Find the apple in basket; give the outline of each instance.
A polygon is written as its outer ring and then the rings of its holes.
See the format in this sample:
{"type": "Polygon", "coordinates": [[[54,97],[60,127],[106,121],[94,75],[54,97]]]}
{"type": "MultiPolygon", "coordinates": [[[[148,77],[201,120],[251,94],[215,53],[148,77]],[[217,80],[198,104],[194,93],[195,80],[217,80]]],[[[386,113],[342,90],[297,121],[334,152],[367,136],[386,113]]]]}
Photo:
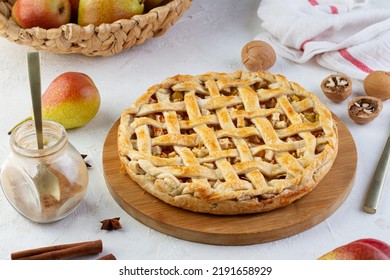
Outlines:
{"type": "Polygon", "coordinates": [[[78,21],[78,25],[85,26],[90,24],[99,25],[103,23],[111,23],[117,20],[122,19],[129,19],[133,16],[138,14],[142,14],[144,10],[144,0],[114,0],[110,1],[104,0],[79,0],[78,21]]]}
{"type": "Polygon", "coordinates": [[[57,28],[62,25],[69,23],[71,15],[71,6],[69,0],[17,0],[14,4],[12,8],[12,17],[15,22],[23,28],[41,27],[47,29],[53,28],[57,28]]]}
{"type": "Polygon", "coordinates": [[[69,0],[71,7],[71,22],[73,23],[77,23],[78,17],[79,0],[69,0]]]}
{"type": "Polygon", "coordinates": [[[164,0],[144,0],[144,7],[145,11],[148,11],[160,5],[164,0]]]}

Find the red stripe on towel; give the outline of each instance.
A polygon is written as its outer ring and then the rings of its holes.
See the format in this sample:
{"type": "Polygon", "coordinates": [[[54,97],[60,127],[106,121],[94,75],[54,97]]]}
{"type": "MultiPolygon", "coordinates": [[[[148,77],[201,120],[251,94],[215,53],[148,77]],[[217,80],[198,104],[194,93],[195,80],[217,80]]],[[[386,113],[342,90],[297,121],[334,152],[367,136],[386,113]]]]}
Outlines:
{"type": "Polygon", "coordinates": [[[355,66],[360,70],[364,72],[369,73],[374,71],[362,62],[350,54],[348,50],[344,49],[342,49],[338,51],[342,57],[351,63],[355,66]]]}
{"type": "Polygon", "coordinates": [[[335,6],[329,6],[332,14],[338,14],[339,12],[337,7],[335,6]]]}
{"type": "MultiPolygon", "coordinates": [[[[329,6],[329,7],[332,14],[338,14],[339,12],[337,7],[332,5],[329,6]]],[[[319,4],[320,3],[316,0],[308,0],[309,3],[313,6],[318,6],[319,4]]]]}

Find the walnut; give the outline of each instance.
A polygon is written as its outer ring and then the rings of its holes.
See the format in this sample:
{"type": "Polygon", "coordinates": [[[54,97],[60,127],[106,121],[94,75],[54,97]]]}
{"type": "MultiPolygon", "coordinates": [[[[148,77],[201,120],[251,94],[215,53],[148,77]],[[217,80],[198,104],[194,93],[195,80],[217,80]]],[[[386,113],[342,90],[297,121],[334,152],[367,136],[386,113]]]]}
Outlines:
{"type": "Polygon", "coordinates": [[[374,71],[367,75],[363,82],[364,89],[367,95],[371,96],[376,97],[382,100],[385,100],[390,98],[390,72],[380,71],[374,71]]]}
{"type": "Polygon", "coordinates": [[[327,77],[323,80],[321,84],[321,88],[326,97],[327,97],[334,102],[339,103],[343,101],[349,97],[351,95],[352,91],[352,83],[351,79],[347,76],[342,74],[334,74],[327,77]]]}
{"type": "Polygon", "coordinates": [[[383,107],[381,99],[375,97],[367,96],[360,96],[353,99],[349,102],[348,109],[348,113],[350,117],[354,121],[359,124],[363,124],[367,123],[371,121],[377,117],[381,111],[383,107]]]}
{"type": "Polygon", "coordinates": [[[242,62],[246,68],[250,71],[257,71],[266,70],[270,68],[275,64],[276,60],[276,55],[274,50],[272,46],[267,43],[263,41],[256,40],[248,43],[242,48],[241,55],[242,62]]]}

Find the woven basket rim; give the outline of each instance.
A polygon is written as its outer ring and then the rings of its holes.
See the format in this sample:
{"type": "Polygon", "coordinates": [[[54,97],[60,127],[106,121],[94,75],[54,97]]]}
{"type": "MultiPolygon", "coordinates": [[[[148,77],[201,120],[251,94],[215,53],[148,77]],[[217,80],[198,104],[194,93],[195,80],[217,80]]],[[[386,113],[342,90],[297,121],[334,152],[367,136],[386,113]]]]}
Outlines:
{"type": "MultiPolygon", "coordinates": [[[[82,26],[72,22],[59,26],[61,27],[46,29],[41,27],[23,28],[19,26],[17,27],[23,30],[32,30],[39,29],[43,30],[58,29],[62,28],[64,26],[73,25],[77,25],[81,27],[82,28],[90,28],[91,26],[95,28],[102,26],[113,24],[120,22],[130,22],[150,15],[149,13],[155,13],[161,10],[166,9],[170,9],[173,4],[175,4],[183,2],[183,0],[171,0],[162,6],[159,6],[148,11],[148,13],[143,14],[135,15],[132,17],[128,19],[120,19],[115,21],[111,23],[102,23],[99,25],[90,24],[85,26],[82,26]]],[[[9,21],[11,21],[16,25],[17,25],[15,21],[12,19],[11,14],[8,18],[9,21]]],[[[0,2],[6,2],[12,5],[9,0],[0,0],[0,2]]],[[[192,0],[189,1],[192,2],[192,0]]],[[[0,15],[2,15],[1,12],[0,15]]]]}
{"type": "MultiPolygon", "coordinates": [[[[134,45],[142,43],[149,38],[161,36],[173,25],[192,4],[192,0],[171,0],[164,5],[152,9],[145,14],[135,15],[128,19],[120,19],[112,23],[103,23],[99,25],[90,24],[85,26],[81,26],[76,23],[68,23],[56,28],[47,29],[39,27],[25,28],[20,27],[12,18],[11,11],[13,5],[16,0],[0,0],[0,31],[0,36],[18,44],[30,46],[40,50],[46,50],[61,53],[81,53],[91,56],[104,56],[113,55],[129,48],[134,45]],[[131,38],[131,34],[128,36],[131,41],[127,43],[124,39],[122,51],[117,45],[117,50],[105,53],[98,50],[90,50],[84,45],[90,45],[87,39],[79,43],[75,41],[71,41],[71,45],[68,49],[58,49],[43,45],[49,38],[47,38],[48,34],[62,33],[61,41],[65,44],[70,41],[66,39],[68,35],[77,32],[84,34],[94,34],[114,32],[120,29],[132,32],[132,30],[128,30],[130,26],[135,26],[140,30],[134,30],[135,38],[131,38]]],[[[123,34],[115,34],[116,37],[120,36],[124,37],[123,34]]],[[[93,39],[97,42],[95,35],[93,39]]]]}

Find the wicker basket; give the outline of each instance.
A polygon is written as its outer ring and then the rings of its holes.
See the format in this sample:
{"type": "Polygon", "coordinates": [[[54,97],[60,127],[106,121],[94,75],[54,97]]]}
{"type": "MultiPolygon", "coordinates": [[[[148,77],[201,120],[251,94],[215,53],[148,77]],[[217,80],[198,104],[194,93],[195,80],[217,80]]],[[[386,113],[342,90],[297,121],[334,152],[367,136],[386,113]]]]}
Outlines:
{"type": "Polygon", "coordinates": [[[147,39],[159,36],[165,33],[183,14],[191,5],[192,0],[175,0],[169,1],[166,5],[155,8],[145,14],[133,16],[131,19],[122,19],[110,24],[102,24],[98,26],[90,25],[83,27],[76,24],[70,23],[54,29],[45,29],[37,27],[26,29],[19,27],[13,20],[11,16],[12,7],[16,0],[0,0],[0,35],[11,41],[21,45],[30,46],[38,50],[42,50],[65,54],[76,53],[80,53],[89,56],[109,56],[114,55],[128,49],[134,45],[141,44],[147,39]]]}

